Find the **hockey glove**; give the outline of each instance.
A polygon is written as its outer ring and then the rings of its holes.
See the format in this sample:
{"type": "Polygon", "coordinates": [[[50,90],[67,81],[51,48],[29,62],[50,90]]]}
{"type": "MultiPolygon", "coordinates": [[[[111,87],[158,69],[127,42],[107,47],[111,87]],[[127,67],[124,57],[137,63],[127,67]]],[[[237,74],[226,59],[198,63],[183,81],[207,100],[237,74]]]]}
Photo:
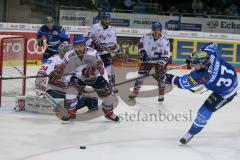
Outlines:
{"type": "Polygon", "coordinates": [[[187,68],[190,69],[191,67],[192,60],[190,59],[192,59],[190,55],[185,61],[186,65],[187,63],[187,68]]]}
{"type": "Polygon", "coordinates": [[[93,39],[92,44],[94,48],[94,49],[98,50],[102,50],[102,48],[103,48],[101,44],[98,40],[94,40],[93,39]]]}
{"type": "Polygon", "coordinates": [[[164,79],[165,83],[168,84],[172,84],[172,80],[174,76],[175,75],[169,74],[167,74],[166,72],[164,79]]]}
{"type": "Polygon", "coordinates": [[[63,74],[64,66],[62,65],[57,65],[56,67],[55,65],[54,71],[49,74],[49,80],[50,82],[54,82],[61,78],[62,74],[63,74]]]}
{"type": "Polygon", "coordinates": [[[41,47],[44,46],[44,43],[42,38],[40,38],[35,41],[37,41],[37,45],[41,47]]]}
{"type": "Polygon", "coordinates": [[[147,54],[145,50],[141,50],[139,53],[140,60],[143,62],[147,62],[148,60],[147,54]]]}

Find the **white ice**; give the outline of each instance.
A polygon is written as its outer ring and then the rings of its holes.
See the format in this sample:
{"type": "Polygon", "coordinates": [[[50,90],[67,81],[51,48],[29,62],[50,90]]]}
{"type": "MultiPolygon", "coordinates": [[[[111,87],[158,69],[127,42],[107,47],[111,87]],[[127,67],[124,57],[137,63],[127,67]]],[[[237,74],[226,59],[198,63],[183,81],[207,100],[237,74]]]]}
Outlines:
{"type": "MultiPolygon", "coordinates": [[[[165,96],[165,100],[163,104],[157,103],[157,97],[147,98],[137,98],[137,102],[136,106],[129,106],[118,96],[120,102],[118,106],[115,110],[115,114],[136,114],[139,112],[148,114],[153,113],[157,113],[160,109],[163,114],[186,114],[190,117],[190,112],[192,115],[188,121],[145,121],[130,121],[125,119],[120,123],[115,123],[109,122],[103,117],[88,121],[74,122],[70,124],[62,124],[60,120],[54,115],[44,115],[21,112],[13,112],[14,105],[13,98],[4,98],[4,105],[0,110],[0,160],[134,160],[132,159],[141,160],[151,159],[174,160],[178,159],[191,160],[240,160],[240,96],[236,97],[233,101],[214,114],[205,129],[199,135],[195,136],[189,144],[184,146],[180,145],[179,140],[188,130],[192,123],[196,115],[198,109],[208,96],[210,92],[202,94],[194,94],[188,91],[175,88],[165,96]],[[86,146],[85,150],[79,148],[81,146],[86,146]]],[[[35,74],[36,68],[28,68],[28,74],[35,74]]],[[[183,74],[187,72],[183,70],[174,70],[173,73],[178,74],[183,74]]],[[[34,80],[28,81],[28,90],[30,91],[34,80]]],[[[148,85],[143,88],[148,89],[148,85]]],[[[155,87],[149,86],[151,88],[155,87]]]]}

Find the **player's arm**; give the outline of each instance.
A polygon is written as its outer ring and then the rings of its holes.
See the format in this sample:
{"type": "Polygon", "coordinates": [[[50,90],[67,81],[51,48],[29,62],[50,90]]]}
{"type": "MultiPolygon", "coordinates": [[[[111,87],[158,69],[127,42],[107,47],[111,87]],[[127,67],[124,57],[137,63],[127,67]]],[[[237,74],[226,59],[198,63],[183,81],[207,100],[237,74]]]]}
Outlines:
{"type": "Polygon", "coordinates": [[[37,39],[36,39],[38,47],[39,46],[43,46],[44,45],[43,40],[43,38],[42,38],[44,34],[44,26],[43,26],[41,27],[40,27],[36,35],[37,35],[37,39]]]}
{"type": "Polygon", "coordinates": [[[48,75],[54,70],[55,62],[53,58],[52,57],[48,59],[46,64],[45,62],[41,67],[38,72],[38,74],[43,75],[48,75]]]}
{"type": "Polygon", "coordinates": [[[94,25],[92,25],[91,28],[86,35],[83,36],[86,38],[86,45],[92,47],[96,49],[98,49],[102,47],[100,42],[96,39],[95,33],[96,31],[94,25]]]}
{"type": "Polygon", "coordinates": [[[39,70],[37,75],[39,76],[35,81],[35,85],[34,90],[36,91],[37,95],[45,94],[46,90],[47,91],[49,79],[48,75],[54,70],[54,59],[53,61],[51,57],[50,59],[48,59],[47,63],[44,63],[39,70]]]}
{"type": "Polygon", "coordinates": [[[144,48],[144,36],[141,38],[140,39],[137,44],[139,57],[142,62],[146,62],[147,60],[147,54],[145,49],[144,48]]]}
{"type": "Polygon", "coordinates": [[[49,58],[47,62],[43,65],[41,67],[38,72],[38,75],[48,75],[49,77],[49,81],[54,82],[59,79],[61,78],[63,72],[64,66],[64,64],[57,64],[57,63],[53,56],[52,58],[49,58]]]}
{"type": "Polygon", "coordinates": [[[166,37],[165,39],[164,45],[162,51],[160,51],[159,55],[160,53],[160,58],[159,62],[164,66],[167,65],[168,61],[169,62],[171,54],[170,56],[170,43],[168,39],[166,37]]]}
{"type": "Polygon", "coordinates": [[[198,75],[198,73],[194,71],[189,74],[188,74],[181,76],[177,76],[170,74],[166,74],[165,77],[165,83],[171,84],[175,84],[178,88],[185,89],[190,89],[200,85],[204,83],[200,80],[205,78],[201,75],[198,75]]]}

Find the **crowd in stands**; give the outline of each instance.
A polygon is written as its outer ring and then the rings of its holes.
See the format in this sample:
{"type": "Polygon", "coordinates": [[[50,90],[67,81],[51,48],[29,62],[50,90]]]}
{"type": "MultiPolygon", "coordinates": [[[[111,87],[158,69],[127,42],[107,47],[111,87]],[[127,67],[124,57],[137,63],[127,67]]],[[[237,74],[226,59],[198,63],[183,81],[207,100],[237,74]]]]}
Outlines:
{"type": "Polygon", "coordinates": [[[188,14],[199,16],[202,15],[217,15],[236,16],[240,16],[240,0],[186,0],[182,1],[176,0],[167,0],[169,1],[163,0],[93,0],[89,1],[83,0],[75,0],[63,1],[59,0],[60,5],[69,5],[71,2],[74,7],[79,5],[86,8],[94,10],[97,8],[104,8],[110,11],[118,11],[134,13],[142,13],[159,14],[168,13],[171,15],[182,13],[181,14],[189,13],[188,14]]]}

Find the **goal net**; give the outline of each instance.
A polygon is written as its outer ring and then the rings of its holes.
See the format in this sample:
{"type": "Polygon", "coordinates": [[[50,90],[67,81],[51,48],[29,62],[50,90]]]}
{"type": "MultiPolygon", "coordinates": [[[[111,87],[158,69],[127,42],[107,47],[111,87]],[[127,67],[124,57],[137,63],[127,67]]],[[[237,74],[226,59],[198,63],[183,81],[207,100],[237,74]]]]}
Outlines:
{"type": "Polygon", "coordinates": [[[18,79],[6,80],[2,80],[1,77],[11,77],[22,76],[26,75],[26,41],[24,37],[20,36],[4,35],[0,35],[0,107],[2,106],[3,98],[6,97],[14,97],[18,95],[25,95],[26,81],[26,79],[18,79]]]}

